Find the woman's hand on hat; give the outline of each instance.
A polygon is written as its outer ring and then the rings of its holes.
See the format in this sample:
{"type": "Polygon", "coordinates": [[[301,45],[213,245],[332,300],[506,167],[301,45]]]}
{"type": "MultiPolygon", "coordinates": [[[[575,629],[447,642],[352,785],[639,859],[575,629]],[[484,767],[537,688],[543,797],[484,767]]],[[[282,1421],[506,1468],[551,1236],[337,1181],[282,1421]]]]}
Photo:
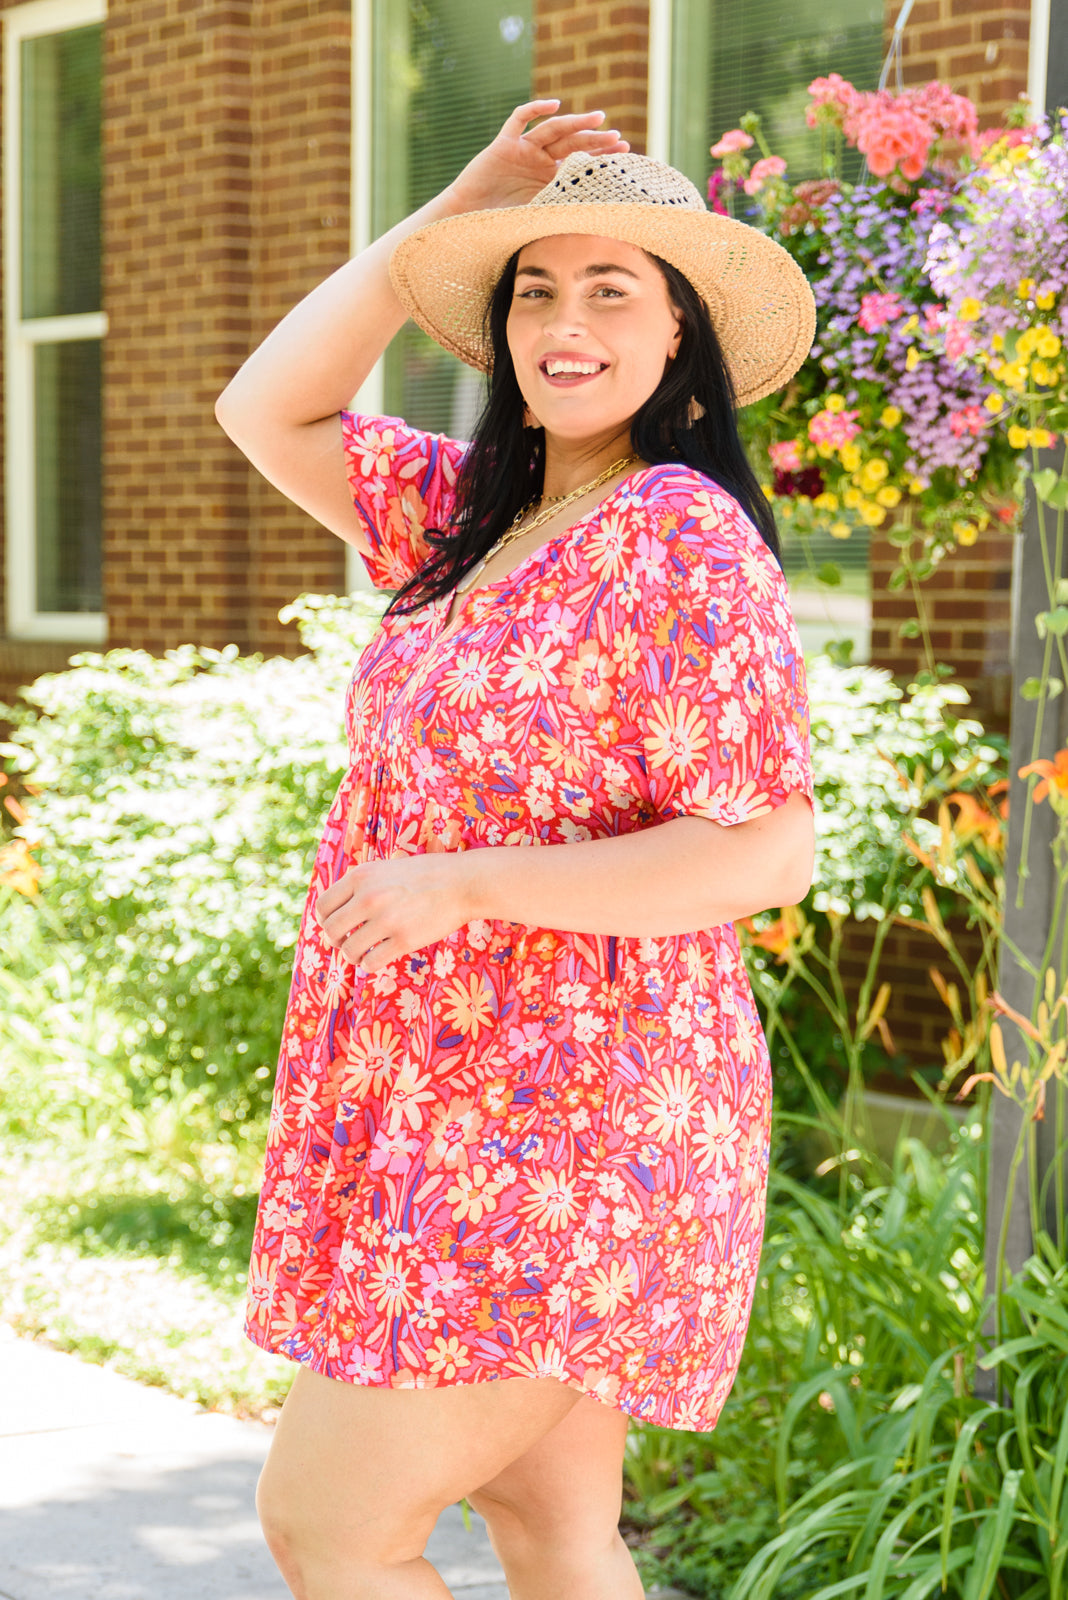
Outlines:
{"type": "Polygon", "coordinates": [[[577,150],[599,155],[623,153],[631,148],[615,129],[601,130],[605,115],[602,111],[567,114],[557,112],[560,102],[554,98],[524,103],[511,114],[494,140],[468,163],[449,188],[457,209],[463,212],[524,204],[553,178],[560,162],[577,150]],[[528,129],[528,123],[539,117],[544,119],[528,129]]]}

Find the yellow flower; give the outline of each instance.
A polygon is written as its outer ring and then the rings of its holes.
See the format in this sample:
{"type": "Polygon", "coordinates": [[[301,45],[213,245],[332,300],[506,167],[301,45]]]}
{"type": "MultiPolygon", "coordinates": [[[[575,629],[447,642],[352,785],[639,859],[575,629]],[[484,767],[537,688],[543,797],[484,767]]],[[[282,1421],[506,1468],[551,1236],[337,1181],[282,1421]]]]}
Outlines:
{"type": "Polygon", "coordinates": [[[844,505],[849,509],[856,509],[861,503],[861,495],[859,490],[853,487],[845,489],[843,496],[844,505]]]}
{"type": "Polygon", "coordinates": [[[1061,340],[1051,329],[1044,327],[1038,331],[1037,352],[1044,359],[1055,358],[1061,351],[1061,340]]]}
{"type": "Polygon", "coordinates": [[[991,338],[991,346],[994,351],[1001,352],[1004,348],[1004,336],[999,333],[994,333],[991,338]]]}
{"type": "Polygon", "coordinates": [[[839,394],[829,394],[825,401],[825,409],[832,413],[838,413],[845,409],[845,402],[843,397],[839,394]]]}
{"type": "Polygon", "coordinates": [[[877,491],[875,498],[880,505],[889,508],[895,507],[900,501],[902,497],[900,490],[897,486],[886,484],[877,491]]]}
{"type": "Polygon", "coordinates": [[[921,358],[919,352],[915,346],[910,346],[907,352],[906,361],[906,370],[912,372],[920,362],[921,358]]]}
{"type": "Polygon", "coordinates": [[[833,453],[833,447],[829,442],[825,441],[816,446],[816,451],[818,456],[824,459],[828,459],[833,453]]]}
{"type": "Polygon", "coordinates": [[[839,456],[843,466],[847,472],[855,473],[860,465],[860,449],[854,442],[850,442],[840,447],[839,456]]]}
{"type": "Polygon", "coordinates": [[[968,322],[976,321],[982,316],[984,308],[981,301],[973,297],[965,297],[962,301],[958,310],[958,320],[968,322]]]}
{"type": "Polygon", "coordinates": [[[861,488],[866,492],[871,492],[889,476],[889,468],[887,462],[881,458],[873,458],[865,463],[859,478],[861,488]]]}
{"type": "Polygon", "coordinates": [[[910,493],[917,496],[923,493],[929,486],[926,481],[918,477],[915,477],[909,480],[908,489],[910,493]]]}
{"type": "Polygon", "coordinates": [[[1029,442],[1029,431],[1018,424],[1011,424],[1008,430],[1008,442],[1013,450],[1023,450],[1029,442]]]}
{"type": "Polygon", "coordinates": [[[1030,298],[1034,291],[1035,287],[1035,280],[1028,277],[1020,279],[1017,286],[1017,297],[1022,300],[1026,300],[1030,298]]]}
{"type": "Polygon", "coordinates": [[[851,529],[848,523],[841,521],[837,521],[829,526],[829,531],[832,536],[838,539],[846,539],[851,537],[851,529]]]}
{"type": "Polygon", "coordinates": [[[1002,396],[995,391],[992,391],[985,397],[984,406],[992,415],[997,416],[1003,409],[1005,403],[1002,396]]]}
{"type": "Polygon", "coordinates": [[[892,429],[898,426],[902,418],[902,411],[894,405],[888,405],[883,409],[879,419],[881,426],[888,429],[892,429]]]}
{"type": "Polygon", "coordinates": [[[885,519],[886,513],[883,507],[871,501],[863,501],[858,509],[862,521],[869,527],[879,526],[885,519]]]}
{"type": "Polygon", "coordinates": [[[1032,363],[1031,372],[1032,381],[1037,385],[1043,387],[1052,387],[1057,381],[1057,374],[1056,369],[1050,366],[1046,361],[1037,360],[1032,363]]]}
{"type": "Polygon", "coordinates": [[[775,499],[774,491],[770,485],[765,484],[761,486],[765,496],[769,501],[775,499]]]}
{"type": "Polygon", "coordinates": [[[1053,308],[1056,303],[1056,294],[1050,290],[1039,294],[1035,298],[1035,303],[1038,309],[1043,310],[1048,310],[1053,308]]]}
{"type": "Polygon", "coordinates": [[[978,529],[974,523],[963,521],[955,521],[952,525],[952,531],[959,545],[971,545],[976,542],[978,535],[978,529]]]}
{"type": "Polygon", "coordinates": [[[901,327],[901,334],[906,335],[915,331],[919,325],[919,319],[917,315],[913,313],[901,327]]]}
{"type": "Polygon", "coordinates": [[[824,491],[814,498],[813,505],[820,510],[833,511],[837,511],[839,504],[838,495],[827,491],[824,491]]]}
{"type": "Polygon", "coordinates": [[[1030,148],[1026,145],[1019,145],[1009,152],[1008,160],[1013,164],[1019,164],[1028,159],[1031,154],[1030,148]]]}
{"type": "Polygon", "coordinates": [[[1022,333],[1017,342],[1017,359],[1025,360],[1031,356],[1037,348],[1039,341],[1039,331],[1034,328],[1029,328],[1022,333]]]}
{"type": "Polygon", "coordinates": [[[1050,448],[1056,443],[1056,436],[1048,429],[1037,427],[1029,430],[1027,437],[1030,444],[1039,448],[1050,448]]]}

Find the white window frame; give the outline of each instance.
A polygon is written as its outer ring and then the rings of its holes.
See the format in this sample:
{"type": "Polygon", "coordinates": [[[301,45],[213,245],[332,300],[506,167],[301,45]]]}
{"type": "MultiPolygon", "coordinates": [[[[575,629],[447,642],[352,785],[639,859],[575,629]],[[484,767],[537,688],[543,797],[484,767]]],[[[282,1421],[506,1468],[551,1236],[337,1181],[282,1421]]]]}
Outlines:
{"type": "Polygon", "coordinates": [[[3,176],[5,392],[4,396],[7,631],[10,638],[96,643],[106,642],[107,620],[103,613],[38,611],[36,590],[37,578],[34,410],[34,361],[36,344],[105,338],[108,320],[104,312],[23,320],[21,313],[21,104],[20,45],[24,39],[84,27],[106,20],[106,0],[30,0],[3,13],[4,91],[4,163],[3,176]]]}

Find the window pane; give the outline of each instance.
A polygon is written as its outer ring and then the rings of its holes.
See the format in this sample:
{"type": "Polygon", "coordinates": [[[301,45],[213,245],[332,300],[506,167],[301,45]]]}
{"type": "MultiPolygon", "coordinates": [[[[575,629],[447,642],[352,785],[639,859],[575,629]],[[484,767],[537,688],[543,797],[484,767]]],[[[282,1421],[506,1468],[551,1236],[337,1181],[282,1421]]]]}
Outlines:
{"type": "MultiPolygon", "coordinates": [[[[374,155],[372,217],[376,237],[439,192],[493,136],[514,107],[531,97],[532,0],[374,0],[374,155]]],[[[386,408],[419,426],[468,437],[483,396],[480,376],[443,351],[410,323],[392,344],[386,358],[386,408]]]]}
{"type": "MultiPolygon", "coordinates": [[[[676,0],[673,54],[672,159],[703,191],[713,164],[708,148],[723,132],[736,126],[747,109],[760,113],[770,149],[787,160],[791,181],[819,174],[820,134],[806,128],[807,86],[813,78],[837,72],[863,90],[876,87],[883,55],[883,0],[821,0],[749,0],[744,6],[730,0],[676,0]]],[[[855,152],[847,152],[842,171],[847,178],[859,177],[860,162],[855,152]]]]}
{"type": "Polygon", "coordinates": [[[102,516],[101,341],[88,340],[36,345],[34,352],[36,465],[37,609],[43,612],[102,612],[101,549],[102,516]]]}
{"type": "Polygon", "coordinates": [[[24,39],[21,45],[21,197],[22,317],[29,318],[100,311],[101,307],[100,250],[101,161],[100,150],[101,27],[96,25],[24,39]]]}

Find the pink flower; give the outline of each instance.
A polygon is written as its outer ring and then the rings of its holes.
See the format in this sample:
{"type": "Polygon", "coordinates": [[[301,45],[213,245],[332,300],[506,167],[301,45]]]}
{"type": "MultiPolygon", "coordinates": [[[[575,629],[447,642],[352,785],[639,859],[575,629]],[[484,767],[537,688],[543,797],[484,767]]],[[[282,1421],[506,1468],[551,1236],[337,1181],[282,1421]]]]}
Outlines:
{"type": "Polygon", "coordinates": [[[961,410],[949,413],[949,422],[951,430],[956,438],[961,438],[966,432],[974,437],[979,435],[983,430],[988,420],[981,408],[971,405],[961,410]]]}
{"type": "Polygon", "coordinates": [[[859,412],[846,410],[834,412],[824,409],[814,415],[808,425],[808,434],[812,443],[818,446],[822,444],[837,449],[853,440],[862,431],[856,420],[859,412]]]}
{"type": "Polygon", "coordinates": [[[881,177],[889,177],[897,168],[906,179],[913,181],[921,176],[925,169],[933,135],[932,127],[906,106],[899,102],[888,104],[875,103],[865,107],[858,116],[855,140],[857,148],[865,155],[872,173],[881,177]]]}
{"type": "Polygon", "coordinates": [[[860,327],[870,333],[875,332],[898,317],[902,310],[900,297],[895,291],[886,293],[869,293],[863,296],[857,318],[860,327]]]}
{"type": "Polygon", "coordinates": [[[772,156],[758,160],[753,166],[743,185],[746,194],[754,195],[760,191],[768,179],[782,176],[786,170],[786,162],[782,157],[772,156]]]}
{"type": "Polygon", "coordinates": [[[955,361],[963,357],[971,350],[973,343],[973,332],[966,324],[952,318],[947,325],[945,335],[945,342],[946,354],[951,361],[955,361]]]}
{"type": "Polygon", "coordinates": [[[855,110],[864,97],[848,82],[835,72],[828,76],[815,79],[808,87],[808,92],[815,103],[806,109],[806,121],[810,127],[816,127],[820,121],[830,120],[841,126],[846,115],[855,110]]]}
{"type": "Polygon", "coordinates": [[[738,153],[751,147],[753,143],[752,137],[739,128],[726,132],[710,150],[712,156],[721,159],[729,155],[738,153]]]}
{"type": "Polygon", "coordinates": [[[802,467],[801,443],[798,439],[772,443],[769,447],[769,455],[773,465],[777,471],[785,473],[794,473],[802,467]]]}

